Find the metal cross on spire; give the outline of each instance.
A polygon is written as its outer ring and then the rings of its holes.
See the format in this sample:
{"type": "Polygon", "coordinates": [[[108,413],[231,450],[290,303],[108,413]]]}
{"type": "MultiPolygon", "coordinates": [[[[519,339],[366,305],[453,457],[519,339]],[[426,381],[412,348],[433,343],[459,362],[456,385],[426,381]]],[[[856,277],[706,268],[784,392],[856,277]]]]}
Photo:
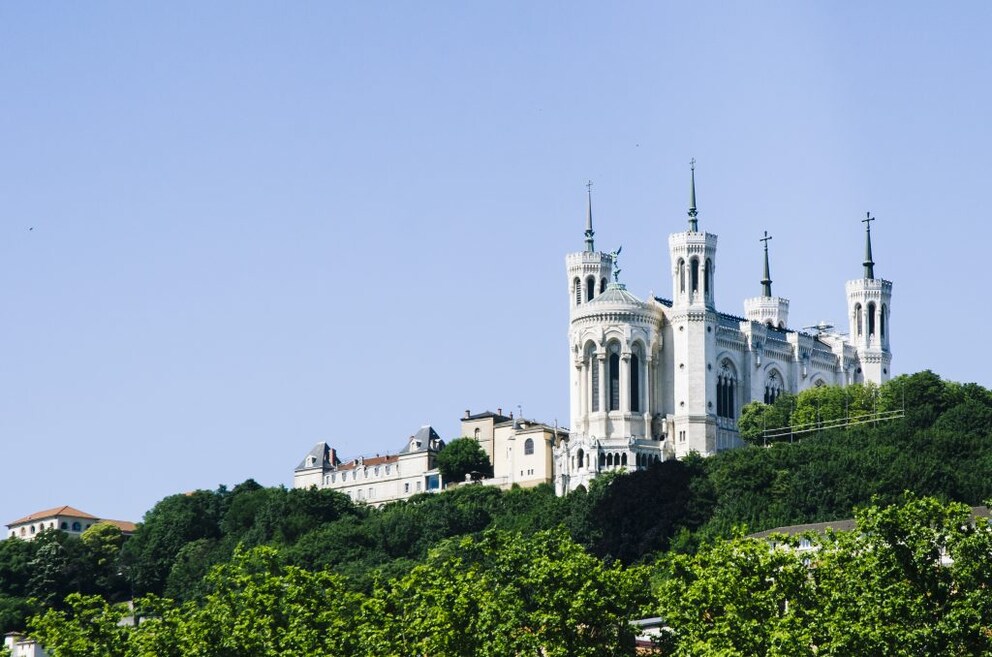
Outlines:
{"type": "Polygon", "coordinates": [[[587,221],[585,233],[585,244],[587,252],[592,252],[595,250],[594,245],[594,233],[592,223],[591,191],[592,181],[588,180],[586,185],[587,189],[588,206],[587,207],[587,221]]]}
{"type": "Polygon", "coordinates": [[[689,221],[689,230],[693,232],[698,232],[698,226],[695,189],[694,174],[695,165],[696,161],[693,157],[690,162],[691,172],[690,206],[688,211],[689,221]]]}
{"type": "Polygon", "coordinates": [[[769,256],[768,253],[768,243],[772,238],[767,231],[764,231],[764,237],[758,240],[764,243],[764,264],[763,279],[761,280],[762,288],[762,295],[765,297],[772,297],[771,286],[772,281],[770,278],[769,256]]]}
{"type": "Polygon", "coordinates": [[[876,220],[873,216],[872,218],[870,211],[866,213],[866,218],[861,222],[866,224],[866,239],[864,269],[864,278],[869,279],[874,279],[874,272],[873,270],[874,264],[872,256],[870,228],[870,223],[876,220]]]}

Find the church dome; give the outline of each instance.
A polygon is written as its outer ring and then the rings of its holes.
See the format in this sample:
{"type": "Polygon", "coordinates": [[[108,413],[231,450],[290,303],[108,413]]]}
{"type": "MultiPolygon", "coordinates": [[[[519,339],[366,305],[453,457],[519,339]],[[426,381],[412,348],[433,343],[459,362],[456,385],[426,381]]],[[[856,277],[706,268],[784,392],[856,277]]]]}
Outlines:
{"type": "Polygon", "coordinates": [[[621,305],[642,306],[645,304],[626,289],[625,285],[617,282],[610,282],[604,292],[594,298],[588,305],[621,305]]]}

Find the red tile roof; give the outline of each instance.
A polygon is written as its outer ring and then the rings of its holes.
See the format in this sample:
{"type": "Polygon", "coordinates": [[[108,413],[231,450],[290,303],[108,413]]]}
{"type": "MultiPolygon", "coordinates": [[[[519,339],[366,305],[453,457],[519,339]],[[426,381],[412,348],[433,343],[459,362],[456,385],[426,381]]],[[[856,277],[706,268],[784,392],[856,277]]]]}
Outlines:
{"type": "Polygon", "coordinates": [[[9,528],[13,526],[37,520],[51,518],[57,516],[68,516],[89,519],[98,520],[97,517],[69,506],[62,506],[34,513],[12,522],[5,525],[9,528]]]}
{"type": "Polygon", "coordinates": [[[355,459],[346,463],[340,465],[336,468],[338,471],[345,470],[350,470],[362,465],[366,466],[372,466],[395,462],[399,460],[398,455],[391,455],[393,456],[388,456],[365,458],[364,459],[363,463],[359,463],[359,459],[355,459]]]}
{"type": "Polygon", "coordinates": [[[107,523],[117,526],[123,533],[133,533],[136,529],[136,524],[130,521],[109,519],[101,519],[100,522],[107,523]]]}

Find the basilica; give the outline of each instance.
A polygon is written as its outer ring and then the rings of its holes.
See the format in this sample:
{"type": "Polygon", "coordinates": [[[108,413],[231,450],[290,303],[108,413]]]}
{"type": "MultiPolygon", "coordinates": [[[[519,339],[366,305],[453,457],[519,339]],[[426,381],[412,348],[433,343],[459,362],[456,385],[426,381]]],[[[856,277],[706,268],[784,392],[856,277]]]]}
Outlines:
{"type": "Polygon", "coordinates": [[[846,282],[849,330],[846,336],[822,326],[811,332],[789,329],[789,300],[772,294],[766,238],[762,295],[743,301],[743,316],[717,311],[714,296],[717,267],[717,235],[701,230],[697,214],[694,165],[691,174],[687,230],[669,235],[671,298],[639,299],[614,278],[617,255],[595,249],[590,195],[583,250],[565,256],[569,303],[570,435],[554,447],[554,482],[559,495],[568,493],[608,469],[635,470],[656,461],[682,457],[694,451],[704,456],[741,445],[736,425],[742,406],[752,401],[772,402],[783,392],[796,393],[813,386],[847,384],[870,381],[881,385],[890,374],[889,323],[892,282],[875,277],[871,246],[871,215],[867,219],[863,277],[846,282]]]}

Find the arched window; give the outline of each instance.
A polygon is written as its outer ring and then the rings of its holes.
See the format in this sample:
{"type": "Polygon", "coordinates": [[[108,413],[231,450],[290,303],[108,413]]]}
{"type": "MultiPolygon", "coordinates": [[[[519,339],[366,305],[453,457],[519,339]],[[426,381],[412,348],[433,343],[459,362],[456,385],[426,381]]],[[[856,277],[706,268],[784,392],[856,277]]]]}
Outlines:
{"type": "Polygon", "coordinates": [[[596,282],[594,278],[589,277],[586,282],[586,301],[590,301],[594,298],[596,282]]]}
{"type": "Polygon", "coordinates": [[[867,313],[868,335],[873,337],[875,334],[875,311],[876,307],[874,303],[869,303],[867,307],[867,313]]]}
{"type": "Polygon", "coordinates": [[[534,452],[534,442],[532,438],[527,438],[524,443],[524,455],[532,455],[534,452]]]}
{"type": "Polygon", "coordinates": [[[623,466],[627,466],[628,462],[627,453],[623,453],[621,456],[620,461],[620,465],[623,466]]]}
{"type": "Polygon", "coordinates": [[[640,412],[640,385],[639,358],[635,352],[630,358],[630,411],[635,412],[640,412]]]}
{"type": "Polygon", "coordinates": [[[600,451],[599,456],[599,464],[600,468],[604,467],[606,464],[606,454],[600,451]]]}
{"type": "Polygon", "coordinates": [[[613,411],[620,409],[620,358],[618,353],[612,352],[609,356],[609,387],[608,410],[613,411]]]}
{"type": "Polygon", "coordinates": [[[854,310],[856,321],[856,334],[860,336],[862,333],[863,322],[862,315],[862,308],[860,304],[856,304],[854,310]]]}
{"type": "Polygon", "coordinates": [[[577,468],[583,468],[584,464],[584,455],[585,457],[584,450],[580,447],[577,453],[577,468]]]}
{"type": "Polygon", "coordinates": [[[582,287],[580,279],[577,276],[573,281],[574,296],[575,300],[575,304],[578,305],[582,303],[582,287]]]}
{"type": "Polygon", "coordinates": [[[605,292],[607,284],[607,278],[605,277],[601,279],[600,284],[600,293],[601,293],[605,292]]]}
{"type": "Polygon", "coordinates": [[[610,453],[606,455],[606,463],[607,467],[612,467],[613,465],[613,455],[614,454],[610,453]]]}
{"type": "Polygon", "coordinates": [[[477,442],[479,440],[481,431],[479,427],[478,427],[474,429],[474,437],[477,442]]]}
{"type": "Polygon", "coordinates": [[[686,289],[686,281],[685,262],[682,258],[678,260],[678,267],[679,291],[684,293],[686,289]]]}
{"type": "Polygon", "coordinates": [[[764,398],[764,404],[773,404],[782,392],[782,383],[781,378],[776,371],[772,371],[768,376],[765,387],[764,398]]]}
{"type": "Polygon", "coordinates": [[[693,293],[698,292],[699,288],[699,260],[693,257],[690,261],[690,288],[693,293]]]}
{"type": "Polygon", "coordinates": [[[886,326],[886,319],[887,307],[883,304],[881,307],[881,311],[879,315],[879,324],[880,334],[883,338],[885,336],[886,326]]]}
{"type": "Polygon", "coordinates": [[[717,416],[732,419],[736,418],[736,389],[737,385],[736,374],[733,365],[729,359],[725,359],[721,365],[721,370],[717,380],[717,416]]]}
{"type": "Polygon", "coordinates": [[[72,523],[72,530],[75,531],[81,531],[81,523],[77,521],[76,521],[72,523]]]}
{"type": "Polygon", "coordinates": [[[591,343],[587,348],[586,360],[590,371],[590,386],[591,402],[590,406],[592,411],[596,412],[600,411],[600,359],[596,356],[594,347],[591,343]]]}
{"type": "Polygon", "coordinates": [[[60,525],[60,528],[63,530],[68,530],[69,528],[68,522],[62,521],[60,525]]]}
{"type": "Polygon", "coordinates": [[[704,292],[708,295],[710,292],[711,286],[712,264],[710,259],[706,259],[704,271],[704,292]]]}

